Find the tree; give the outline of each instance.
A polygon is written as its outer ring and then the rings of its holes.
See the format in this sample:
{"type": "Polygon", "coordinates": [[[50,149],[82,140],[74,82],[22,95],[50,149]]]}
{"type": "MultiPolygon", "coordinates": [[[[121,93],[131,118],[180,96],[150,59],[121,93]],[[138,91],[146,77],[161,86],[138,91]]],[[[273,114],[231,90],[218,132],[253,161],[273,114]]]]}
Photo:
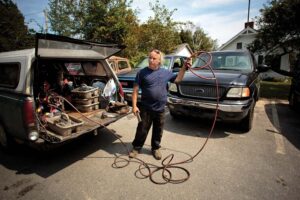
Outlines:
{"type": "Polygon", "coordinates": [[[212,40],[204,31],[202,28],[197,27],[196,31],[194,32],[193,37],[194,49],[197,51],[203,50],[206,51],[211,51],[215,49],[216,47],[216,41],[212,40]]]}
{"type": "Polygon", "coordinates": [[[94,0],[76,0],[72,1],[66,0],[50,0],[49,5],[50,9],[49,16],[49,20],[53,31],[61,35],[72,37],[78,37],[82,39],[111,43],[123,43],[131,25],[137,24],[137,20],[132,10],[127,8],[131,1],[128,4],[126,0],[108,0],[104,1],[94,0]]]}
{"type": "MultiPolygon", "coordinates": [[[[256,38],[249,48],[252,52],[267,52],[267,54],[272,54],[271,58],[272,56],[276,60],[277,49],[282,49],[284,54],[292,52],[299,52],[300,42],[300,20],[299,22],[300,14],[300,0],[271,0],[269,5],[264,5],[264,8],[260,10],[261,13],[261,17],[257,18],[258,34],[256,38]]],[[[271,63],[275,60],[271,59],[271,63]]]]}
{"type": "Polygon", "coordinates": [[[50,25],[51,23],[51,28],[56,34],[70,37],[74,36],[81,37],[79,31],[77,30],[81,30],[82,17],[80,14],[85,11],[84,10],[80,10],[83,3],[82,1],[57,0],[50,0],[49,3],[50,10],[48,14],[50,25]]]}
{"type": "Polygon", "coordinates": [[[180,29],[181,29],[179,34],[180,36],[180,38],[182,43],[188,43],[191,48],[194,49],[195,49],[194,46],[193,35],[193,31],[191,30],[194,30],[195,26],[193,23],[189,21],[189,22],[184,23],[180,29]]]}
{"type": "Polygon", "coordinates": [[[139,40],[140,40],[139,44],[139,48],[142,52],[147,53],[152,48],[156,48],[166,53],[170,53],[174,48],[176,46],[181,42],[179,34],[177,28],[178,22],[174,22],[172,19],[172,16],[176,9],[169,11],[164,5],[160,5],[158,0],[154,4],[150,3],[150,9],[153,11],[154,15],[153,17],[149,17],[146,23],[142,24],[140,27],[140,35],[139,40]]]}
{"type": "Polygon", "coordinates": [[[0,19],[1,17],[0,28],[1,31],[0,36],[0,51],[6,51],[22,49],[32,47],[34,46],[34,38],[32,34],[30,34],[30,32],[24,22],[24,18],[23,16],[17,7],[15,3],[14,3],[10,0],[0,0],[0,19]]]}
{"type": "Polygon", "coordinates": [[[128,47],[122,52],[123,56],[129,57],[137,52],[138,40],[136,36],[139,35],[139,28],[136,16],[133,10],[129,8],[131,1],[121,0],[107,0],[103,1],[95,0],[72,0],[74,1],[66,0],[50,0],[49,5],[50,9],[49,18],[52,30],[58,34],[70,37],[74,37],[87,40],[106,43],[113,43],[124,44],[128,47]]]}
{"type": "Polygon", "coordinates": [[[217,40],[214,40],[209,37],[204,31],[202,28],[198,27],[197,27],[191,22],[187,22],[182,28],[181,32],[180,33],[181,41],[184,43],[188,43],[194,51],[201,51],[199,50],[206,51],[211,51],[216,49],[217,47],[217,40]]]}
{"type": "Polygon", "coordinates": [[[187,43],[192,47],[190,48],[194,49],[193,44],[193,34],[191,30],[181,30],[179,34],[180,36],[180,40],[181,38],[182,43],[187,43]]]}
{"type": "MultiPolygon", "coordinates": [[[[130,8],[131,0],[105,0],[101,1],[97,0],[50,0],[49,5],[50,9],[49,14],[49,20],[53,31],[60,35],[101,42],[125,44],[127,47],[123,52],[123,56],[128,56],[135,64],[141,57],[146,55],[151,48],[156,48],[161,50],[166,53],[172,52],[176,46],[182,42],[180,32],[180,27],[186,23],[177,22],[172,19],[173,13],[178,9],[168,10],[164,5],[160,5],[159,0],[156,0],[154,4],[150,3],[150,7],[155,16],[149,18],[145,23],[139,25],[137,17],[137,11],[130,8]]],[[[205,34],[204,38],[209,37],[205,34]]],[[[212,40],[208,39],[209,43],[212,40]]]]}

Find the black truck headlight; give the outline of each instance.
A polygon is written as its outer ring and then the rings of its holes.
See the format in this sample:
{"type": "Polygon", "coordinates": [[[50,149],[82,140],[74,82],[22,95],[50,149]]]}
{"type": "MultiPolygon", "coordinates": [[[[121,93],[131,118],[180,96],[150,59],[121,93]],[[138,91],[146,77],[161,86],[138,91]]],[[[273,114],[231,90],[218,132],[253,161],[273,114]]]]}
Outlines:
{"type": "Polygon", "coordinates": [[[177,87],[178,86],[174,83],[170,83],[169,87],[169,91],[174,92],[178,92],[177,87]]]}
{"type": "Polygon", "coordinates": [[[247,87],[244,87],[240,88],[231,88],[228,92],[226,96],[226,97],[231,98],[239,98],[250,97],[250,89],[247,87]]]}

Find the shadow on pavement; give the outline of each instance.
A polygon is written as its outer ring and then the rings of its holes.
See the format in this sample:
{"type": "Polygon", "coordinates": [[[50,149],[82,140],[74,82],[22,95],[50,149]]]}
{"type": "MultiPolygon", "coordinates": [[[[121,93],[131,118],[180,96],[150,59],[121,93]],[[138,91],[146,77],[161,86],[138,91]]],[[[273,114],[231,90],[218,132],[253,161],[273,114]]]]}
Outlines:
{"type": "MultiPolygon", "coordinates": [[[[0,150],[0,164],[6,168],[11,170],[16,171],[16,174],[36,174],[42,177],[46,178],[52,175],[74,163],[85,158],[91,154],[101,149],[113,155],[109,158],[115,158],[114,155],[119,154],[127,154],[126,149],[121,142],[114,143],[117,139],[112,133],[105,129],[101,129],[97,136],[91,135],[85,135],[73,141],[66,144],[62,145],[47,152],[41,152],[29,147],[26,145],[15,145],[13,151],[9,153],[5,153],[0,150]]],[[[129,146],[131,145],[125,142],[124,146],[129,146]]],[[[107,158],[109,157],[102,157],[107,158]]]]}
{"type": "MultiPolygon", "coordinates": [[[[166,120],[164,129],[175,133],[191,136],[200,137],[206,137],[209,135],[211,128],[213,124],[213,120],[189,117],[183,117],[177,118],[179,117],[173,118],[170,114],[166,114],[166,120]]],[[[247,133],[238,129],[238,125],[235,123],[228,123],[217,121],[215,125],[214,129],[212,133],[211,138],[223,138],[227,137],[231,134],[242,134],[247,133]]]]}
{"type": "MultiPolygon", "coordinates": [[[[286,103],[277,103],[275,104],[278,116],[279,126],[274,122],[272,111],[274,105],[272,104],[266,104],[265,107],[265,111],[270,121],[276,129],[280,131],[280,133],[283,136],[292,144],[298,149],[300,149],[300,113],[290,109],[288,104],[286,103]]],[[[274,130],[268,130],[266,131],[273,132],[274,132],[274,130]]]]}

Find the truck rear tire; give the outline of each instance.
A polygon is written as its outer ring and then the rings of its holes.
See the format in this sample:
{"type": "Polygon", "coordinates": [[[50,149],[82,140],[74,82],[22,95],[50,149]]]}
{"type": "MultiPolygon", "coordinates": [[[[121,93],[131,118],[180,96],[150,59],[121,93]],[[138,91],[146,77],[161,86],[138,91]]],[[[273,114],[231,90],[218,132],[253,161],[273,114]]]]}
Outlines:
{"type": "Polygon", "coordinates": [[[8,151],[9,151],[12,144],[12,140],[8,135],[5,130],[3,126],[0,123],[0,146],[3,150],[7,152],[8,151]]]}

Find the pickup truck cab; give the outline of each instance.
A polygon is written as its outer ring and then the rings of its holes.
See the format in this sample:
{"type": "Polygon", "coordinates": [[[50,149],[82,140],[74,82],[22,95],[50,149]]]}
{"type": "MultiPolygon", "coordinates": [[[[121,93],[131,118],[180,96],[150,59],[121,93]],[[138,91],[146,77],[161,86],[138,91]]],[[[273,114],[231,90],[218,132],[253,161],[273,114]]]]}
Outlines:
{"type": "Polygon", "coordinates": [[[259,73],[268,69],[266,65],[257,65],[254,55],[247,51],[214,51],[216,52],[204,53],[196,58],[191,68],[192,72],[187,70],[183,79],[179,84],[171,83],[168,96],[168,107],[172,116],[177,117],[183,115],[213,119],[218,108],[217,119],[229,122],[240,122],[241,129],[248,132],[252,127],[254,109],[256,102],[259,98],[260,88],[260,78],[259,73]],[[207,67],[201,67],[209,63],[211,70],[207,67]]]}
{"type": "Polygon", "coordinates": [[[126,105],[123,100],[123,93],[117,77],[106,60],[110,56],[121,51],[124,47],[120,45],[110,44],[103,44],[73,39],[71,38],[47,34],[36,34],[36,48],[30,49],[0,53],[0,146],[7,149],[13,140],[40,147],[57,143],[62,143],[73,139],[88,133],[97,133],[97,129],[116,121],[127,114],[128,110],[126,105]],[[112,109],[119,112],[107,113],[116,104],[115,108],[123,108],[121,109],[112,109]]]}
{"type": "Polygon", "coordinates": [[[127,73],[131,71],[132,69],[131,65],[128,59],[126,58],[121,57],[117,56],[112,56],[110,57],[109,57],[108,61],[116,74],[118,75],[127,73]]]}

